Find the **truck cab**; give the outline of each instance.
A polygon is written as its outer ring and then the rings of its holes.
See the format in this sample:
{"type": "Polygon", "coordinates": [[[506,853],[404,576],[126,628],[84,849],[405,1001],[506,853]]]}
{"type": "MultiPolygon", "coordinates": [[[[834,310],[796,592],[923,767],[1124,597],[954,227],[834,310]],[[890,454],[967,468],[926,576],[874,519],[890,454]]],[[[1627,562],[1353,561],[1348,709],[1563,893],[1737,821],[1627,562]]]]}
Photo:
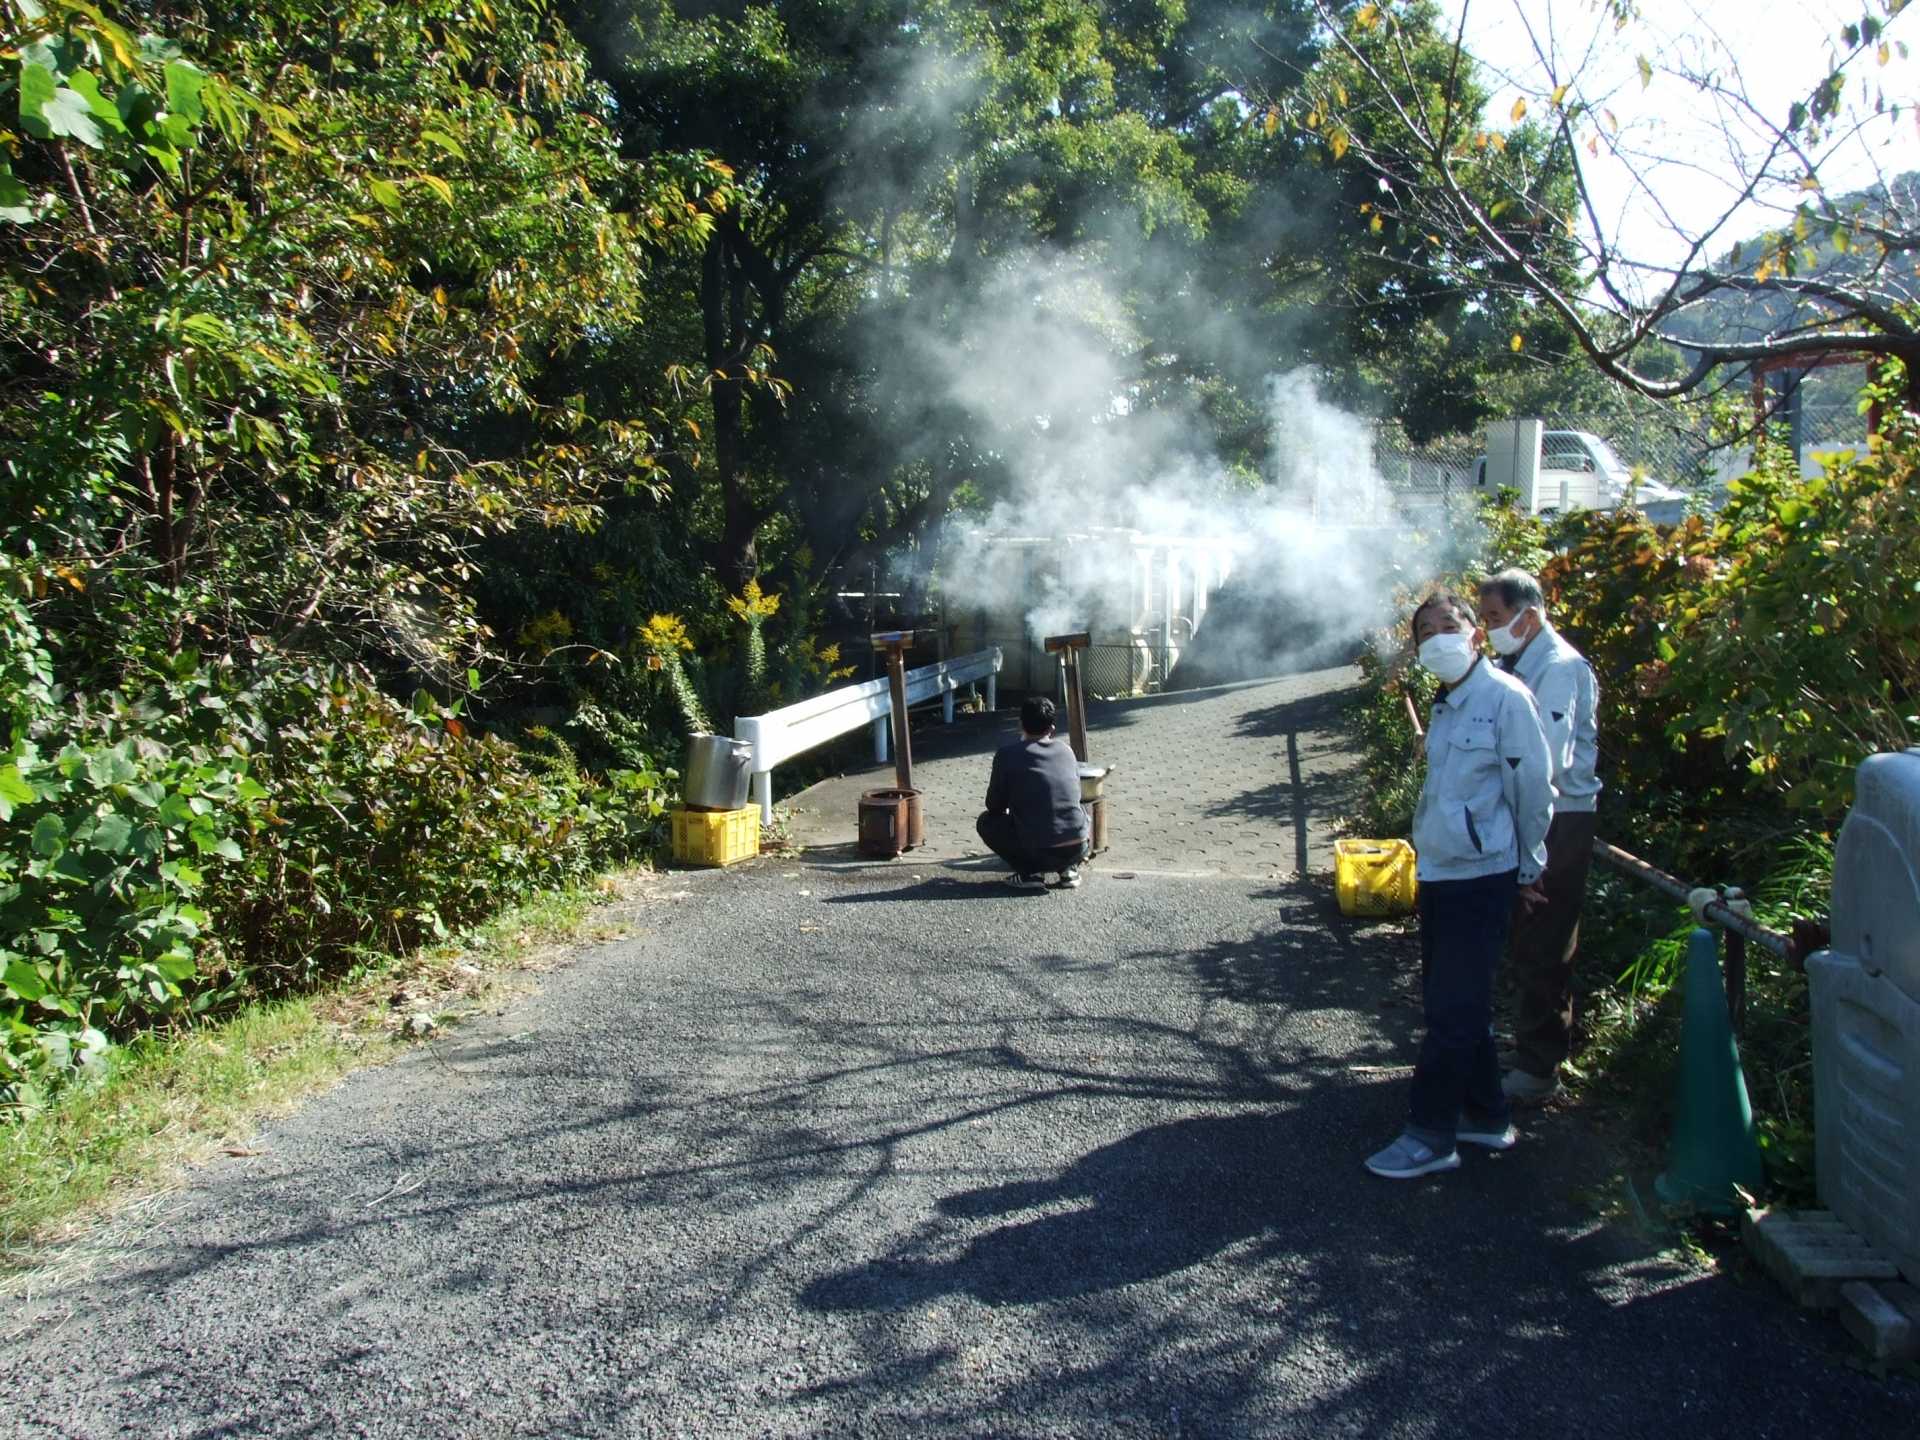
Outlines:
{"type": "MultiPolygon", "coordinates": [[[[1686,500],[1684,493],[1656,480],[1636,478],[1603,438],[1588,432],[1572,430],[1542,430],[1533,467],[1514,467],[1524,509],[1544,517],[1580,510],[1608,510],[1632,505],[1656,520],[1669,524],[1683,517],[1686,500]]],[[[1475,461],[1474,482],[1478,489],[1491,489],[1486,454],[1475,461]]]]}

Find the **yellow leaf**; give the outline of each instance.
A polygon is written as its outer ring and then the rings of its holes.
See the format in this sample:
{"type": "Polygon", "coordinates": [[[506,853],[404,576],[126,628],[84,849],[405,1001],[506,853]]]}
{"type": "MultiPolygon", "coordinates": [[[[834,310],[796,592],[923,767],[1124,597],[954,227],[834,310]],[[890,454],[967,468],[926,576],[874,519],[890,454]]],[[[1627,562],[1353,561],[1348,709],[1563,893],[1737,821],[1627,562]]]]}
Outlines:
{"type": "Polygon", "coordinates": [[[1877,60],[1879,65],[1885,67],[1891,60],[1891,48],[1889,43],[1883,40],[1879,44],[1877,48],[1877,60]]]}
{"type": "Polygon", "coordinates": [[[1489,141],[1487,134],[1484,132],[1476,132],[1474,139],[1474,145],[1476,149],[1483,150],[1487,148],[1489,141]]]}
{"type": "Polygon", "coordinates": [[[1334,130],[1329,137],[1329,144],[1336,162],[1343,158],[1349,147],[1349,143],[1345,130],[1334,130]]]}
{"type": "Polygon", "coordinates": [[[1356,27],[1362,30],[1371,29],[1378,21],[1380,17],[1380,8],[1378,4],[1369,3],[1363,6],[1356,16],[1356,27]]]}
{"type": "Polygon", "coordinates": [[[1515,331],[1510,340],[1510,349],[1515,353],[1520,353],[1524,347],[1524,337],[1519,333],[1515,331]]]}
{"type": "Polygon", "coordinates": [[[1599,137],[1597,135],[1590,137],[1587,146],[1590,155],[1597,158],[1599,153],[1599,137]]]}
{"type": "Polygon", "coordinates": [[[1266,135],[1270,137],[1276,133],[1280,120],[1278,111],[1270,108],[1265,117],[1264,126],[1266,135]]]}
{"type": "Polygon", "coordinates": [[[1337,82],[1334,84],[1334,90],[1337,103],[1342,106],[1348,105],[1348,95],[1343,85],[1337,82]]]}
{"type": "Polygon", "coordinates": [[[1524,97],[1516,100],[1510,112],[1511,121],[1518,122],[1524,118],[1528,111],[1528,106],[1524,97]]]}
{"type": "Polygon", "coordinates": [[[1562,83],[1553,90],[1550,99],[1551,105],[1556,109],[1560,108],[1569,88],[1567,84],[1562,83]]]}
{"type": "Polygon", "coordinates": [[[1309,129],[1317,129],[1320,122],[1320,116],[1318,110],[1310,110],[1306,117],[1306,123],[1309,129]]]}
{"type": "Polygon", "coordinates": [[[414,178],[435,192],[444,203],[450,206],[454,205],[454,194],[450,185],[442,178],[429,174],[422,174],[414,178]]]}
{"type": "Polygon", "coordinates": [[[1381,215],[1375,214],[1370,221],[1369,227],[1372,232],[1379,233],[1384,229],[1384,220],[1381,215]]]}
{"type": "Polygon", "coordinates": [[[1602,114],[1609,131],[1617,133],[1619,127],[1617,118],[1610,109],[1603,109],[1602,114]]]}
{"type": "Polygon", "coordinates": [[[436,286],[432,296],[437,307],[445,309],[449,301],[444,287],[436,286]]]}
{"type": "Polygon", "coordinates": [[[1496,132],[1489,135],[1489,142],[1495,150],[1503,152],[1506,147],[1507,142],[1504,136],[1496,132]]]}

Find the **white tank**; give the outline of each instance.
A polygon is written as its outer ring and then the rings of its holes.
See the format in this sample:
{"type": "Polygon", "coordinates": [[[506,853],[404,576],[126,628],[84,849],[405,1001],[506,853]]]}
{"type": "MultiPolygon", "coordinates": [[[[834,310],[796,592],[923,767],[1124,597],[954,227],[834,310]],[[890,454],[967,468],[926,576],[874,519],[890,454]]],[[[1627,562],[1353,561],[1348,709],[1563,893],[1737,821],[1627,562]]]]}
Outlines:
{"type": "Polygon", "coordinates": [[[1836,846],[1830,949],[1808,959],[1813,1028],[1818,1185],[1823,1203],[1894,1257],[1910,1280],[1920,1281],[1920,876],[1920,750],[1871,756],[1859,769],[1854,804],[1836,846]]]}

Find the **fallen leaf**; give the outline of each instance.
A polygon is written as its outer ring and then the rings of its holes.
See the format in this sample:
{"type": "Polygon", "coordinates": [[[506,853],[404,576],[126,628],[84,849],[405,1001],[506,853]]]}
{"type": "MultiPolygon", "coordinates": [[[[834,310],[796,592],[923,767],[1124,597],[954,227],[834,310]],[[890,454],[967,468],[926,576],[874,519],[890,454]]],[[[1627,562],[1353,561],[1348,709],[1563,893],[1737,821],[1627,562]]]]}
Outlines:
{"type": "Polygon", "coordinates": [[[257,1156],[264,1153],[262,1149],[242,1146],[223,1147],[223,1153],[228,1156],[239,1157],[246,1157],[257,1156]]]}

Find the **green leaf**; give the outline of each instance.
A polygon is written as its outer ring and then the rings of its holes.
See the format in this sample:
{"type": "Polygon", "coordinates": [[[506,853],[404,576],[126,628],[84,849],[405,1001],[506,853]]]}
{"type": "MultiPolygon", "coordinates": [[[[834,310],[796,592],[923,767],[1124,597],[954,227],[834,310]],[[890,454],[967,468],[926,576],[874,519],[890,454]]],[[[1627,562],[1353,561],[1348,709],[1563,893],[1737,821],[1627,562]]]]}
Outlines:
{"type": "Polygon", "coordinates": [[[21,95],[21,114],[23,126],[38,139],[72,138],[93,149],[103,148],[104,138],[85,96],[63,87],[44,93],[54,74],[45,67],[30,64],[22,66],[21,95]],[[34,77],[30,92],[29,77],[34,77]]]}
{"type": "Polygon", "coordinates": [[[434,145],[463,160],[468,158],[464,149],[455,138],[443,131],[435,129],[426,129],[421,132],[421,140],[434,145]]]}
{"type": "Polygon", "coordinates": [[[93,845],[111,854],[125,854],[131,844],[132,824],[128,818],[117,813],[110,813],[97,821],[93,829],[92,840],[93,845]]]}
{"type": "Polygon", "coordinates": [[[1636,63],[1638,73],[1644,90],[1650,86],[1653,75],[1652,66],[1645,56],[1637,56],[1636,63]]]}
{"type": "Polygon", "coordinates": [[[32,193],[13,175],[9,163],[0,158],[0,221],[17,224],[28,224],[38,218],[38,208],[33,203],[32,193]]]}
{"type": "Polygon", "coordinates": [[[207,74],[185,60],[169,61],[165,68],[168,109],[174,115],[183,117],[190,126],[197,127],[206,117],[200,94],[207,81],[207,74]]]}
{"type": "Polygon", "coordinates": [[[58,816],[48,814],[42,816],[36,823],[32,832],[31,843],[34,853],[44,857],[53,857],[59,855],[65,847],[66,827],[58,816]]]}
{"type": "Polygon", "coordinates": [[[236,841],[229,837],[222,837],[214,847],[214,853],[233,861],[240,861],[244,858],[243,851],[236,841]]]}
{"type": "Polygon", "coordinates": [[[21,63],[19,81],[19,114],[26,129],[38,139],[51,139],[51,130],[44,118],[45,109],[59,91],[58,76],[48,65],[30,60],[21,63]]]}
{"type": "Polygon", "coordinates": [[[82,70],[72,73],[68,78],[68,86],[85,99],[90,113],[107,131],[126,135],[127,129],[119,109],[101,93],[98,79],[90,72],[82,70]]]}
{"type": "Polygon", "coordinates": [[[446,204],[451,207],[455,202],[454,193],[450,185],[442,178],[429,174],[422,174],[416,177],[418,182],[427,186],[446,204]]]}
{"type": "Polygon", "coordinates": [[[4,982],[7,989],[24,1001],[32,1002],[41,999],[47,992],[47,985],[37,969],[23,960],[15,959],[7,962],[4,973],[4,982]]]}
{"type": "Polygon", "coordinates": [[[377,178],[369,179],[369,189],[375,200],[387,210],[398,210],[404,202],[400,190],[392,182],[377,178]]]}
{"type": "Polygon", "coordinates": [[[15,806],[30,803],[36,798],[36,792],[30,783],[26,781],[15,764],[9,764],[0,768],[0,821],[10,820],[15,806]]]}

